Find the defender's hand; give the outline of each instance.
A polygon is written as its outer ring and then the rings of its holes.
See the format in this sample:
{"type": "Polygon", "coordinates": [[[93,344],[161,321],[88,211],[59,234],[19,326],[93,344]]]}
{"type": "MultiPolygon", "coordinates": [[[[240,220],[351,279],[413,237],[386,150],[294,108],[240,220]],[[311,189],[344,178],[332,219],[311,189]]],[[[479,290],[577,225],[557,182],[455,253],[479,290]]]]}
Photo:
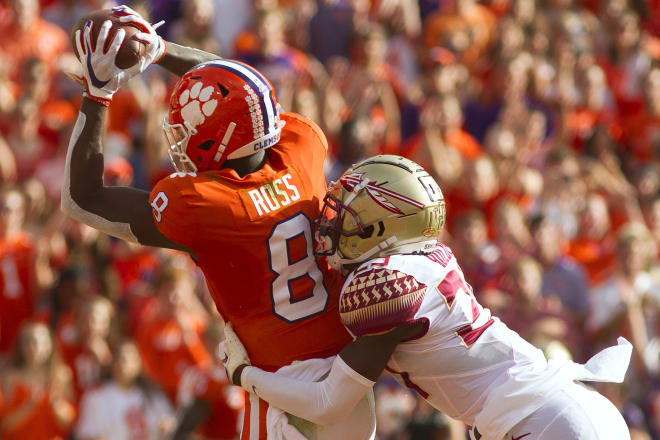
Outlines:
{"type": "Polygon", "coordinates": [[[146,68],[142,60],[132,67],[125,70],[115,66],[115,58],[125,37],[125,30],[119,28],[106,53],[104,49],[112,24],[111,20],[105,21],[101,27],[96,41],[92,43],[91,34],[91,29],[94,24],[90,19],[84,26],[82,41],[80,37],[80,30],[76,31],[75,40],[83,71],[83,76],[73,78],[85,86],[87,97],[104,105],[108,106],[115,92],[131,78],[146,68]]]}
{"type": "Polygon", "coordinates": [[[153,25],[148,22],[138,13],[126,5],[122,5],[112,8],[114,15],[120,17],[119,20],[126,25],[133,25],[142,31],[136,34],[136,38],[144,42],[147,46],[146,52],[144,57],[146,62],[150,64],[159,62],[161,58],[165,55],[167,48],[166,42],[157,33],[155,29],[164,22],[153,25]]]}
{"type": "Polygon", "coordinates": [[[234,332],[232,322],[228,322],[224,329],[225,339],[219,346],[220,353],[226,368],[229,380],[236,385],[240,386],[240,375],[234,378],[234,374],[242,370],[241,366],[250,365],[250,360],[246,350],[236,333],[234,332]]]}

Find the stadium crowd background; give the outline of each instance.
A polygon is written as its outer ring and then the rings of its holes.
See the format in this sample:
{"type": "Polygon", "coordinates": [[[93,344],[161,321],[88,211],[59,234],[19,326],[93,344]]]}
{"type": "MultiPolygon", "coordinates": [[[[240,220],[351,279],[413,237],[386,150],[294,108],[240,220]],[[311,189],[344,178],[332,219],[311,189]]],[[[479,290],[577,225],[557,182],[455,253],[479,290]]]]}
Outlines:
{"type": "MultiPolygon", "coordinates": [[[[167,20],[159,32],[169,40],[246,61],[260,69],[274,83],[282,108],[311,117],[323,128],[332,146],[326,174],[331,181],[358,159],[384,152],[404,155],[424,165],[437,179],[446,197],[448,217],[445,240],[453,249],[479,301],[550,356],[584,361],[621,334],[634,343],[633,359],[624,384],[597,386],[624,413],[634,440],[660,439],[660,26],[660,0],[144,0],[129,3],[154,21],[167,20]]],[[[80,87],[62,73],[76,67],[67,32],[87,12],[114,4],[100,0],[5,0],[0,5],[0,436],[4,439],[117,438],[116,429],[125,429],[134,438],[182,438],[199,422],[198,434],[210,439],[236,438],[243,398],[239,390],[228,386],[212,350],[223,333],[201,275],[185,255],[127,244],[69,220],[58,210],[67,145],[81,97],[80,87]],[[117,420],[120,405],[131,405],[130,417],[117,420]]],[[[117,94],[111,107],[105,149],[105,184],[134,185],[147,189],[170,171],[160,126],[174,78],[153,67],[117,94]]],[[[465,439],[464,427],[443,416],[385,376],[377,386],[378,439],[465,439]]]]}

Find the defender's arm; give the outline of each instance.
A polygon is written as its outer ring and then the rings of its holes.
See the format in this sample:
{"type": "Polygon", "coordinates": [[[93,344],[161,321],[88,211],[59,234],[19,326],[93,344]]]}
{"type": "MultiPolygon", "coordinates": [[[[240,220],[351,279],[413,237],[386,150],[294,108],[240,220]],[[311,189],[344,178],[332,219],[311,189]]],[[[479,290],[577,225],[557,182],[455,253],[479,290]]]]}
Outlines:
{"type": "Polygon", "coordinates": [[[241,366],[233,374],[236,383],[267,401],[273,406],[317,424],[326,425],[335,423],[346,417],[355,406],[373,386],[385,367],[397,345],[422,331],[423,327],[419,323],[396,328],[384,334],[371,336],[361,336],[344,348],[334,361],[331,369],[326,378],[319,382],[307,382],[294,379],[275,373],[269,373],[255,367],[241,366]]]}
{"type": "Polygon", "coordinates": [[[225,329],[225,351],[229,359],[226,365],[234,382],[249,391],[268,401],[274,406],[316,423],[331,424],[345,417],[355,405],[373,385],[382,372],[398,344],[423,336],[428,328],[428,319],[416,317],[427,287],[411,276],[402,272],[379,267],[361,271],[344,287],[340,303],[340,312],[343,323],[357,338],[343,349],[335,360],[327,378],[317,383],[302,382],[272,373],[267,373],[249,366],[239,366],[240,363],[249,363],[246,352],[231,327],[225,329]]]}

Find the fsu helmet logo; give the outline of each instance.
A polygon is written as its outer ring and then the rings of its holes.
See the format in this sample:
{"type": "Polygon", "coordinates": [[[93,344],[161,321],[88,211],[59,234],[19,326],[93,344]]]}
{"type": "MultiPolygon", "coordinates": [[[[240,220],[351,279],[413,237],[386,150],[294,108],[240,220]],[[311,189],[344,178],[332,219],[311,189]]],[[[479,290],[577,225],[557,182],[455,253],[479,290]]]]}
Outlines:
{"type": "MultiPolygon", "coordinates": [[[[364,188],[375,203],[388,211],[398,215],[404,215],[404,212],[397,208],[393,203],[389,201],[387,197],[391,197],[409,204],[420,209],[424,209],[424,204],[396,192],[382,187],[386,182],[380,184],[376,182],[368,181],[364,188]]],[[[363,173],[350,173],[340,177],[340,182],[345,189],[352,192],[355,188],[363,182],[363,173]]]]}

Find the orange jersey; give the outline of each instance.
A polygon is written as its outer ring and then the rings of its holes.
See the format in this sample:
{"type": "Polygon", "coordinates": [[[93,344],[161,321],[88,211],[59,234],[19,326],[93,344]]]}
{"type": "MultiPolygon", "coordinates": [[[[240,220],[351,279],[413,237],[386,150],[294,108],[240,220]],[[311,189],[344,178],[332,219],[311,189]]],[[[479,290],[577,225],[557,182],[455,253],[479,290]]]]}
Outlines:
{"type": "Polygon", "coordinates": [[[206,367],[210,365],[211,359],[201,339],[204,331],[203,325],[193,320],[191,329],[186,332],[174,318],[162,318],[158,317],[140,325],[137,334],[137,343],[143,362],[145,372],[148,377],[159,385],[173,402],[175,401],[180,379],[186,370],[192,366],[206,367]]]}
{"type": "Polygon", "coordinates": [[[54,413],[51,404],[48,390],[41,395],[34,397],[32,389],[25,383],[19,382],[14,385],[10,395],[6,396],[4,404],[0,409],[0,420],[4,417],[8,418],[25,407],[30,399],[35,399],[32,409],[23,417],[19,423],[8,429],[2,431],[2,440],[9,440],[38,439],[43,440],[61,440],[68,437],[67,429],[60,426],[54,413]]]}
{"type": "Polygon", "coordinates": [[[98,385],[102,377],[102,371],[104,367],[99,361],[94,354],[80,344],[77,340],[69,341],[64,341],[60,340],[58,343],[58,353],[70,369],[73,375],[73,384],[75,401],[76,405],[79,403],[83,393],[87,390],[98,385]]]}
{"type": "Polygon", "coordinates": [[[208,369],[191,368],[185,374],[180,384],[178,397],[184,396],[205,401],[210,405],[210,413],[201,425],[199,425],[196,431],[202,438],[215,440],[226,439],[235,439],[240,433],[240,424],[245,406],[245,393],[241,388],[230,385],[224,368],[215,366],[208,369]]]}
{"type": "Polygon", "coordinates": [[[314,258],[311,222],[319,216],[326,190],[323,167],[327,151],[327,142],[321,130],[312,122],[296,114],[286,113],[282,117],[286,123],[279,143],[267,151],[267,159],[262,169],[242,177],[230,168],[198,174],[175,174],[158,182],[151,195],[154,219],[160,231],[170,239],[188,248],[196,257],[197,263],[203,271],[219,312],[226,321],[231,321],[245,346],[254,365],[271,371],[294,361],[334,355],[351,340],[340,321],[337,308],[341,281],[325,262],[314,258]]]}
{"type": "Polygon", "coordinates": [[[23,323],[33,316],[35,295],[33,283],[34,271],[34,251],[32,242],[26,234],[21,234],[13,239],[0,242],[0,354],[7,353],[12,349],[13,345],[23,323]]]}

